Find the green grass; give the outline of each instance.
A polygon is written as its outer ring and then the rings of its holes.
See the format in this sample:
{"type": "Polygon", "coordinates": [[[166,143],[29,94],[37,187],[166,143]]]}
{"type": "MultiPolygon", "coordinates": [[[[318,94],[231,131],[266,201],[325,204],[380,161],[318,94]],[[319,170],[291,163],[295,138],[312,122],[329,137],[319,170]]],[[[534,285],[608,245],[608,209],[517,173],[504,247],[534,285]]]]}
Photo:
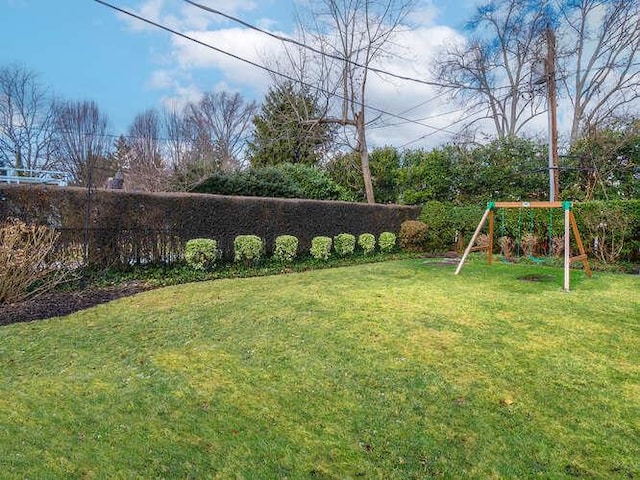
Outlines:
{"type": "Polygon", "coordinates": [[[640,282],[638,276],[597,273],[589,280],[579,271],[572,272],[572,292],[562,292],[562,270],[548,267],[471,263],[454,277],[454,267],[413,259],[275,276],[220,280],[162,288],[57,319],[0,327],[0,470],[2,478],[474,478],[631,478],[640,476],[640,282]],[[518,279],[535,274],[535,282],[518,279]]]}

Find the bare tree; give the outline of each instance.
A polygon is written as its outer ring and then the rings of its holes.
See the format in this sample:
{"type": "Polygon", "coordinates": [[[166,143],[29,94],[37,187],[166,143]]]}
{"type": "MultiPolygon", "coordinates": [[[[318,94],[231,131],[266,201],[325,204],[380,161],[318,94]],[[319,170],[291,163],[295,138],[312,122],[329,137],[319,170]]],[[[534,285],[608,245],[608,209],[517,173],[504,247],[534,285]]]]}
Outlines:
{"type": "Polygon", "coordinates": [[[169,165],[175,169],[179,167],[184,161],[191,149],[191,136],[188,123],[183,110],[174,105],[162,110],[162,124],[166,137],[166,157],[169,165]]]}
{"type": "Polygon", "coordinates": [[[165,151],[167,161],[170,167],[171,173],[169,185],[171,189],[181,191],[188,190],[202,179],[219,170],[219,165],[211,157],[214,150],[209,137],[204,129],[199,129],[190,117],[192,106],[191,104],[182,109],[174,106],[163,110],[162,117],[164,132],[166,136],[165,151]]]}
{"type": "Polygon", "coordinates": [[[467,44],[451,46],[436,64],[435,72],[436,82],[464,104],[469,112],[480,112],[472,116],[466,127],[485,119],[492,120],[496,135],[500,138],[517,135],[528,123],[543,112],[544,90],[535,86],[536,78],[532,76],[532,67],[541,58],[542,36],[547,26],[546,10],[540,8],[540,3],[529,0],[497,0],[480,7],[468,24],[471,39],[467,44]]]}
{"type": "Polygon", "coordinates": [[[107,134],[108,119],[106,114],[100,112],[97,104],[93,101],[83,101],[79,102],[66,102],[58,106],[57,111],[55,135],[59,168],[69,173],[73,182],[83,186],[90,186],[102,185],[107,177],[113,174],[113,170],[107,163],[106,155],[109,148],[109,140],[107,134]]]}
{"type": "Polygon", "coordinates": [[[366,136],[366,105],[369,74],[374,62],[390,54],[390,46],[395,35],[402,26],[414,4],[414,0],[319,0],[310,11],[309,20],[299,20],[302,43],[314,45],[314,54],[302,48],[297,58],[289,52],[289,59],[294,61],[295,75],[307,84],[320,85],[323,93],[327,94],[326,107],[322,116],[308,121],[337,125],[355,130],[355,140],[349,144],[359,155],[367,202],[375,203],[366,136]]]}
{"type": "Polygon", "coordinates": [[[135,117],[132,125],[129,130],[129,144],[130,150],[129,155],[130,163],[127,167],[128,173],[125,183],[128,189],[147,191],[162,191],[166,189],[168,173],[164,160],[161,153],[162,148],[161,139],[161,123],[160,116],[156,110],[149,109],[135,117]]]}
{"type": "Polygon", "coordinates": [[[20,66],[14,65],[0,68],[0,161],[7,166],[30,171],[36,169],[50,169],[54,167],[53,140],[55,117],[54,103],[49,93],[38,81],[36,74],[20,66]]]}
{"type": "Polygon", "coordinates": [[[437,81],[470,109],[479,108],[484,112],[479,118],[492,119],[497,137],[517,134],[536,116],[542,113],[542,87],[535,88],[536,75],[531,76],[532,66],[539,64],[547,48],[543,33],[550,28],[556,32],[559,70],[556,74],[569,101],[571,123],[570,140],[575,142],[584,130],[595,128],[610,121],[612,116],[625,118],[640,100],[640,3],[634,0],[496,0],[480,6],[469,24],[472,37],[468,44],[449,49],[437,63],[436,72],[437,81]]]}
{"type": "Polygon", "coordinates": [[[211,149],[209,153],[210,158],[219,164],[221,170],[228,172],[242,167],[243,153],[252,128],[252,120],[257,111],[257,103],[253,101],[247,103],[239,93],[216,92],[218,93],[206,93],[198,103],[190,105],[188,115],[189,121],[194,128],[198,145],[203,146],[208,144],[211,149]]]}
{"type": "Polygon", "coordinates": [[[563,22],[560,28],[564,35],[566,54],[563,59],[564,68],[567,73],[562,79],[573,109],[571,128],[571,139],[572,143],[579,138],[583,129],[590,131],[609,122],[614,115],[621,118],[626,115],[628,107],[634,103],[637,107],[640,94],[640,3],[635,0],[568,0],[561,8],[563,22]]]}

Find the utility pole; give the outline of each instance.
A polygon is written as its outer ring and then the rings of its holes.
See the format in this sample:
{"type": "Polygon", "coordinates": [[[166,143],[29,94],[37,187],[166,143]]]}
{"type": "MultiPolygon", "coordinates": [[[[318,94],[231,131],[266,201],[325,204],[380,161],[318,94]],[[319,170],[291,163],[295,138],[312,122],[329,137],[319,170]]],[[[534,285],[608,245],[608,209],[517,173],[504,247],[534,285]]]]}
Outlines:
{"type": "Polygon", "coordinates": [[[546,30],[547,48],[546,70],[547,80],[548,106],[549,124],[549,156],[548,160],[549,166],[549,202],[557,201],[559,197],[558,146],[557,117],[557,94],[555,72],[555,33],[549,23],[546,30]]]}

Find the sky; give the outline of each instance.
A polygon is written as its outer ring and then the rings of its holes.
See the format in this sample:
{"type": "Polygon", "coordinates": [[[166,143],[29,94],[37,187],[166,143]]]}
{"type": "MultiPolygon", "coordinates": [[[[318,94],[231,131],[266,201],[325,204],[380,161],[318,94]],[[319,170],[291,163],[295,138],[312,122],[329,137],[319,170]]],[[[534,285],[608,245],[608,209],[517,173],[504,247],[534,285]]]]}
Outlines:
{"type": "MultiPolygon", "coordinates": [[[[261,69],[183,39],[168,32],[120,13],[93,0],[0,0],[0,66],[17,64],[38,74],[39,81],[61,100],[94,100],[109,118],[111,135],[125,134],[135,115],[149,109],[195,101],[205,92],[240,92],[246,99],[261,102],[272,83],[268,74],[261,69]]],[[[380,117],[368,134],[369,147],[391,146],[412,148],[437,146],[451,140],[456,128],[448,126],[464,117],[464,110],[451,105],[431,87],[414,82],[371,75],[367,104],[375,108],[368,112],[369,118],[380,117]],[[423,124],[408,123],[379,111],[419,120],[423,124]]],[[[134,13],[259,64],[282,51],[282,42],[195,7],[181,0],[106,0],[113,5],[134,13]]],[[[416,27],[399,35],[396,42],[399,57],[375,66],[399,75],[429,80],[429,63],[439,48],[449,43],[463,41],[463,25],[472,13],[475,0],[419,0],[411,19],[416,27]]],[[[279,35],[292,36],[295,30],[295,12],[306,0],[200,0],[199,2],[279,35]]]]}

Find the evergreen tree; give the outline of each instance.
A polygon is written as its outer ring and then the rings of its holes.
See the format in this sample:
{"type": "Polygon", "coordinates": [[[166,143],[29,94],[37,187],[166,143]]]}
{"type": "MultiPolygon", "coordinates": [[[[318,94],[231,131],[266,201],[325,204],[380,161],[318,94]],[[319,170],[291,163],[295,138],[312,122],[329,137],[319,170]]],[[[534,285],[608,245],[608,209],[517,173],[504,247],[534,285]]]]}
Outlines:
{"type": "Polygon", "coordinates": [[[311,165],[316,165],[322,160],[323,156],[333,139],[332,127],[325,123],[314,122],[307,120],[321,117],[316,100],[308,92],[298,91],[290,82],[270,89],[261,108],[260,113],[254,117],[253,121],[255,128],[253,137],[248,144],[250,162],[253,167],[257,167],[287,163],[299,163],[311,165]]]}

